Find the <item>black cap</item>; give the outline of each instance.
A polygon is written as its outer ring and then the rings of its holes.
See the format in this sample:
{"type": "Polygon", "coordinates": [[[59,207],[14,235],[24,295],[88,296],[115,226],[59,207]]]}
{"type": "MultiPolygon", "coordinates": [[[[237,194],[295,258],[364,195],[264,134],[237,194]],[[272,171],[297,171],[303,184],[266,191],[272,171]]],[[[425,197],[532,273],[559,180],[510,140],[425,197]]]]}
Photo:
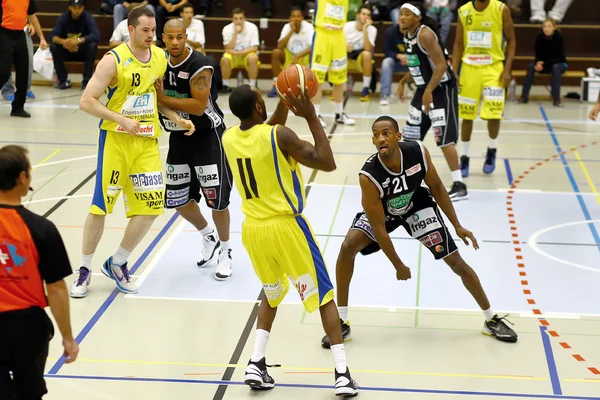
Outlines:
{"type": "Polygon", "coordinates": [[[85,0],[69,0],[69,6],[74,6],[72,5],[81,6],[85,6],[85,0]]]}

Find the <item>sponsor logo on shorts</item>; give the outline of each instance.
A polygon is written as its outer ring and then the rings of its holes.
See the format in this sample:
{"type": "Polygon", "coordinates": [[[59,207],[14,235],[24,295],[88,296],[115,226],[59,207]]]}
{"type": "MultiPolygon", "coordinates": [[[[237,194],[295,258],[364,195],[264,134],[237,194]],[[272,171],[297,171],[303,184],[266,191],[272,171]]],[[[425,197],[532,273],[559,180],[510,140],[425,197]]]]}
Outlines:
{"type": "Polygon", "coordinates": [[[444,247],[442,245],[438,245],[435,247],[435,251],[439,253],[443,252],[444,251],[444,247]]]}
{"type": "Polygon", "coordinates": [[[147,173],[130,174],[129,177],[132,182],[133,186],[134,192],[143,192],[155,190],[163,190],[163,178],[161,172],[149,172],[147,173]]]}
{"type": "Polygon", "coordinates": [[[106,191],[106,195],[110,196],[114,196],[118,194],[121,191],[122,187],[120,186],[108,186],[106,191]]]}
{"type": "Polygon", "coordinates": [[[185,204],[190,200],[186,197],[181,197],[183,198],[167,199],[166,203],[167,207],[177,207],[185,204]]]}
{"type": "Polygon", "coordinates": [[[412,237],[418,238],[434,230],[439,229],[442,227],[432,207],[430,207],[419,211],[411,216],[410,219],[412,221],[407,221],[410,227],[412,237]]]}
{"type": "Polygon", "coordinates": [[[446,121],[445,110],[443,109],[434,109],[429,112],[429,117],[431,121],[431,123],[433,127],[437,127],[446,126],[446,121]]]}
{"type": "Polygon", "coordinates": [[[331,64],[331,69],[332,71],[341,70],[347,68],[347,58],[343,57],[345,58],[340,59],[332,60],[330,66],[331,64]]]}
{"type": "Polygon", "coordinates": [[[402,131],[403,138],[407,140],[420,140],[421,134],[421,130],[419,126],[415,126],[405,125],[402,131]]]}
{"type": "Polygon", "coordinates": [[[200,166],[195,168],[197,175],[199,181],[202,186],[218,186],[220,182],[219,180],[218,169],[216,164],[212,164],[210,165],[200,166]]]}
{"type": "Polygon", "coordinates": [[[181,164],[179,165],[168,165],[167,168],[166,179],[166,183],[171,185],[178,184],[183,184],[191,182],[190,175],[190,167],[186,164],[181,164]]]}
{"type": "Polygon", "coordinates": [[[364,214],[360,216],[360,217],[354,224],[355,228],[358,228],[363,230],[369,235],[373,238],[374,238],[374,232],[365,214],[364,214]]]}
{"type": "Polygon", "coordinates": [[[470,54],[466,56],[465,61],[467,64],[474,65],[488,65],[492,64],[492,56],[490,55],[476,55],[470,54]]]}
{"type": "Polygon", "coordinates": [[[504,101],[504,89],[500,87],[486,87],[484,88],[483,89],[483,95],[484,101],[504,101]]]}
{"type": "Polygon", "coordinates": [[[388,212],[393,215],[402,215],[412,208],[412,204],[411,201],[414,191],[406,194],[399,195],[388,200],[387,205],[388,212]]]}
{"type": "MultiPolygon", "coordinates": [[[[149,137],[154,135],[154,125],[140,125],[139,132],[135,135],[140,136],[145,136],[149,137]]],[[[118,125],[116,129],[117,132],[126,132],[124,128],[120,125],[118,125]]]]}
{"type": "Polygon", "coordinates": [[[186,198],[189,194],[189,192],[190,188],[188,187],[185,188],[176,190],[167,190],[167,198],[176,198],[186,196],[186,198]]]}
{"type": "Polygon", "coordinates": [[[164,206],[163,193],[162,191],[158,191],[154,192],[134,193],[135,198],[137,201],[144,202],[145,200],[146,207],[153,209],[159,209],[164,206]]]}
{"type": "Polygon", "coordinates": [[[463,96],[459,96],[458,98],[459,104],[473,105],[473,106],[477,104],[477,99],[467,97],[463,96]]]}
{"type": "Polygon", "coordinates": [[[280,298],[283,294],[285,289],[284,285],[282,284],[280,280],[278,280],[277,283],[273,284],[269,284],[263,283],[263,289],[267,300],[276,300],[280,298]]]}
{"type": "Polygon", "coordinates": [[[189,79],[189,72],[181,71],[178,74],[178,78],[185,79],[189,79]]]}
{"type": "Polygon", "coordinates": [[[212,200],[216,199],[217,197],[216,189],[214,188],[204,188],[202,189],[204,194],[207,199],[212,200]]]}
{"type": "Polygon", "coordinates": [[[424,237],[420,239],[419,239],[422,244],[429,248],[440,243],[442,243],[442,238],[440,233],[438,232],[434,232],[430,234],[429,234],[424,237]]]}
{"type": "Polygon", "coordinates": [[[417,164],[413,166],[406,170],[406,174],[407,176],[411,176],[420,171],[421,171],[421,164],[417,164]]]}
{"type": "Polygon", "coordinates": [[[315,284],[311,275],[309,274],[305,274],[298,277],[294,283],[295,286],[299,294],[301,300],[304,302],[314,295],[318,293],[317,288],[315,284]]]}
{"type": "Polygon", "coordinates": [[[420,125],[422,120],[422,112],[416,108],[411,105],[409,108],[408,124],[409,123],[413,125],[420,125]]]}

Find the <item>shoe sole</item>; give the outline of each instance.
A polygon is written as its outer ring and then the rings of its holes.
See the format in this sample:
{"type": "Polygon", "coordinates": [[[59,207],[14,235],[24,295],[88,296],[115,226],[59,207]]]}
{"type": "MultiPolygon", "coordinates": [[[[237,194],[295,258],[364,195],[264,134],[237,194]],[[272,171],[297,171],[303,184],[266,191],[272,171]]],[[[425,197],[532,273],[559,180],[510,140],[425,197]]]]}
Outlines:
{"type": "Polygon", "coordinates": [[[338,390],[337,388],[335,391],[336,396],[343,397],[354,397],[358,395],[359,391],[358,389],[346,388],[345,388],[338,390]]]}
{"type": "Polygon", "coordinates": [[[485,331],[481,331],[482,334],[486,336],[493,337],[494,337],[498,340],[504,342],[514,343],[518,341],[518,337],[512,338],[502,338],[497,336],[492,333],[487,332],[485,331]]]}
{"type": "Polygon", "coordinates": [[[82,294],[73,294],[70,290],[69,292],[69,296],[72,298],[85,298],[88,293],[87,289],[86,292],[82,294]]]}
{"type": "Polygon", "coordinates": [[[274,388],[276,384],[266,384],[268,386],[265,386],[265,383],[261,380],[255,379],[247,379],[243,382],[252,388],[252,389],[257,390],[269,390],[274,388]]]}
{"type": "Polygon", "coordinates": [[[467,196],[462,196],[450,197],[450,198],[452,202],[455,202],[463,200],[467,200],[469,199],[469,195],[465,195],[467,196]]]}
{"type": "Polygon", "coordinates": [[[215,274],[215,279],[218,281],[224,281],[229,280],[232,276],[232,274],[226,277],[220,277],[215,274]]]}

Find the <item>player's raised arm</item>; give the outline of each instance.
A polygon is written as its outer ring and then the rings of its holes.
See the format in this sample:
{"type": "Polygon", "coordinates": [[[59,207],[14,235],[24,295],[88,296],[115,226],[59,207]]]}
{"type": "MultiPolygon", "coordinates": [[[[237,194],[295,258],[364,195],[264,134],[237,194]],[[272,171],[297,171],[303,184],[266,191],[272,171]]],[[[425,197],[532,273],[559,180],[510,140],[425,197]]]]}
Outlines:
{"type": "Polygon", "coordinates": [[[315,145],[301,139],[292,131],[289,128],[279,125],[277,131],[278,142],[280,149],[291,156],[303,165],[325,171],[332,171],[336,169],[336,165],[332,150],[329,141],[317,116],[308,93],[308,88],[304,93],[297,97],[293,96],[290,89],[286,99],[290,102],[292,111],[298,116],[306,119],[314,139],[315,145]]]}
{"type": "Polygon", "coordinates": [[[115,122],[123,127],[126,132],[133,134],[139,132],[139,122],[126,117],[110,110],[98,100],[105,92],[107,87],[112,84],[116,85],[117,81],[117,67],[114,59],[111,54],[106,54],[97,65],[96,69],[84,91],[80,100],[80,109],[85,112],[98,118],[115,122]]]}
{"type": "Polygon", "coordinates": [[[466,238],[469,238],[473,243],[475,249],[479,248],[477,241],[472,233],[461,226],[450,198],[447,191],[436,170],[433,164],[428,150],[423,146],[426,158],[427,168],[427,172],[424,179],[425,184],[429,187],[432,195],[439,206],[455,228],[457,234],[467,246],[469,244],[466,238]]]}
{"type": "Polygon", "coordinates": [[[375,185],[366,175],[360,174],[359,179],[362,195],[362,205],[372,229],[376,240],[382,250],[393,265],[396,270],[398,280],[406,280],[411,278],[411,274],[410,270],[401,260],[396,252],[385,226],[385,215],[378,188],[375,185]]]}
{"type": "Polygon", "coordinates": [[[287,122],[288,110],[284,103],[280,100],[278,103],[274,112],[269,119],[267,123],[269,125],[283,125],[287,122]]]}
{"type": "Polygon", "coordinates": [[[190,85],[192,97],[190,98],[178,98],[167,96],[164,91],[162,80],[157,82],[156,86],[158,102],[172,109],[178,110],[182,112],[199,116],[203,115],[209,102],[212,75],[213,71],[209,66],[203,69],[191,80],[190,85]]]}

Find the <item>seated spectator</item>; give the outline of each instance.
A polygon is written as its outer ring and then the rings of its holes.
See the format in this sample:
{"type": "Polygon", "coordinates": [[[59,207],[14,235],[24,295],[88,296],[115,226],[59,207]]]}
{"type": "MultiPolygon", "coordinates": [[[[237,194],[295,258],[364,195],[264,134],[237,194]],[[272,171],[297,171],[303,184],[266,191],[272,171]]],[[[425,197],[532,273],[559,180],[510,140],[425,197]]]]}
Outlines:
{"type": "MultiPolygon", "coordinates": [[[[399,20],[396,24],[386,30],[384,41],[384,58],[381,69],[381,90],[380,105],[388,105],[390,101],[392,82],[394,73],[408,71],[403,35],[400,30],[399,20]]],[[[398,13],[398,19],[401,17],[398,13]]]]}
{"type": "Polygon", "coordinates": [[[164,42],[162,40],[163,29],[166,22],[166,16],[179,16],[182,7],[187,4],[187,0],[158,0],[159,2],[156,8],[156,12],[157,36],[158,39],[157,46],[165,48],[164,42]]]}
{"type": "MultiPolygon", "coordinates": [[[[37,33],[40,40],[40,47],[43,51],[48,48],[48,44],[45,39],[43,32],[36,32],[34,25],[35,21],[39,26],[39,21],[36,15],[32,14],[29,18],[29,22],[25,28],[26,35],[27,49],[29,57],[28,83],[26,97],[30,99],[35,99],[35,96],[31,89],[32,76],[33,70],[33,45],[32,36],[37,33]]],[[[5,83],[1,89],[1,94],[4,99],[12,102],[14,99],[14,95],[16,90],[11,77],[5,83]]]]}
{"type": "Polygon", "coordinates": [[[370,89],[373,70],[373,51],[377,34],[377,29],[372,25],[371,10],[368,6],[362,5],[356,15],[356,20],[348,22],[344,25],[344,32],[346,39],[348,58],[348,70],[361,72],[363,75],[363,87],[360,99],[362,101],[370,101],[370,89]]]}
{"type": "Polygon", "coordinates": [[[271,57],[273,77],[273,87],[267,97],[277,97],[275,86],[277,78],[282,69],[292,64],[299,64],[307,66],[310,64],[310,54],[314,30],[313,26],[305,20],[301,9],[297,7],[292,7],[290,14],[290,22],[284,25],[277,43],[277,48],[272,51],[271,57]]]}
{"type": "Polygon", "coordinates": [[[69,10],[58,17],[56,24],[51,34],[52,43],[50,47],[53,58],[54,66],[58,80],[57,88],[63,90],[71,87],[71,83],[68,77],[68,73],[66,69],[65,61],[84,61],[84,68],[82,86],[83,91],[92,75],[99,41],[100,39],[100,33],[92,14],[84,9],[85,0],[69,0],[69,10]]]}
{"type": "Polygon", "coordinates": [[[186,28],[187,39],[186,43],[198,52],[204,53],[205,37],[204,25],[202,21],[194,18],[194,8],[192,4],[188,3],[181,7],[180,17],[186,28]]]}
{"type": "Polygon", "coordinates": [[[440,23],[441,27],[440,32],[442,44],[446,45],[452,22],[454,17],[453,12],[457,6],[457,0],[426,0],[426,4],[428,11],[427,15],[440,23]]]}
{"type": "MultiPolygon", "coordinates": [[[[126,42],[130,39],[130,35],[128,27],[128,20],[122,20],[118,25],[114,31],[109,41],[109,48],[111,49],[121,44],[126,42]]],[[[157,38],[155,34],[153,41],[155,45],[157,38]]]]}
{"type": "Polygon", "coordinates": [[[555,21],[551,19],[547,19],[543,24],[542,30],[536,39],[535,48],[535,61],[529,65],[523,88],[521,99],[521,103],[527,103],[530,91],[534,78],[535,73],[548,74],[552,75],[551,91],[553,99],[554,106],[561,107],[560,84],[561,76],[567,69],[567,62],[564,49],[564,39],[559,30],[557,30],[555,21]]]}
{"type": "Polygon", "coordinates": [[[531,13],[530,22],[535,23],[541,23],[547,19],[545,18],[550,18],[559,23],[562,21],[569,7],[573,0],[556,0],[556,1],[552,9],[546,15],[545,6],[546,0],[531,0],[531,13]]]}
{"type": "Polygon", "coordinates": [[[259,36],[258,27],[254,24],[245,20],[245,11],[239,8],[235,8],[232,12],[232,18],[233,22],[225,26],[222,31],[223,43],[225,48],[225,52],[220,63],[222,72],[223,82],[230,80],[230,85],[224,84],[225,91],[229,92],[232,85],[232,81],[231,74],[233,69],[241,68],[247,71],[251,86],[256,86],[257,82],[259,61],[258,60],[257,51],[259,47],[259,36]]]}
{"type": "Polygon", "coordinates": [[[120,22],[124,20],[128,16],[129,11],[139,6],[144,7],[151,9],[153,13],[156,13],[154,6],[151,1],[146,0],[139,2],[131,2],[124,0],[117,0],[113,10],[113,28],[116,29],[120,22]]]}

